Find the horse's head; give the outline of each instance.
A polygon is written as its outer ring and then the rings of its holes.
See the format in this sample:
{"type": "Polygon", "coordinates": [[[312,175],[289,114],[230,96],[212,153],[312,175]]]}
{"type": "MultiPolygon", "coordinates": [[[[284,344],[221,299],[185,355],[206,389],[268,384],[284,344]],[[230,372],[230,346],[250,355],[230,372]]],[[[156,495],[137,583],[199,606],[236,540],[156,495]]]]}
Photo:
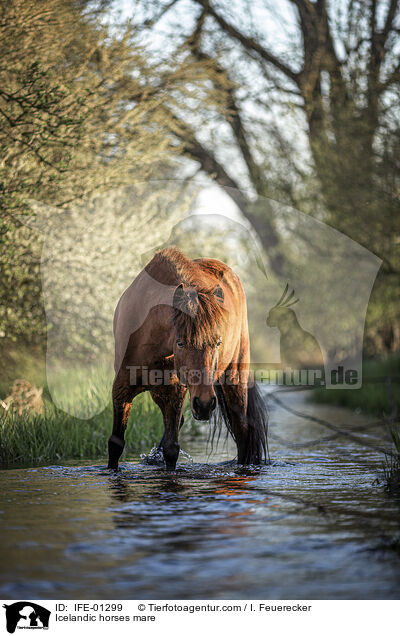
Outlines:
{"type": "Polygon", "coordinates": [[[193,416],[199,420],[208,420],[216,406],[216,397],[214,389],[214,373],[217,366],[219,349],[223,340],[225,317],[225,311],[222,306],[223,300],[223,295],[221,287],[217,287],[212,290],[201,290],[194,287],[185,287],[181,284],[175,292],[174,301],[174,326],[175,330],[173,348],[175,367],[179,377],[189,389],[193,416]]]}

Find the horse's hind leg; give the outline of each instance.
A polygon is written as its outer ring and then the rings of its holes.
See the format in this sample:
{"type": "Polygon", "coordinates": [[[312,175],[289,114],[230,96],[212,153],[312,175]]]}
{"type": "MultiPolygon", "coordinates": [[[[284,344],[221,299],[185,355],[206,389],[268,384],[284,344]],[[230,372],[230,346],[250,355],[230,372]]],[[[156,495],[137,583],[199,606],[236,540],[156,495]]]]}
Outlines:
{"type": "Polygon", "coordinates": [[[229,429],[235,441],[237,447],[238,459],[238,464],[245,464],[249,463],[248,456],[248,450],[249,432],[246,414],[247,404],[247,394],[246,385],[239,384],[227,384],[221,385],[218,389],[218,396],[222,391],[223,407],[223,413],[225,410],[225,417],[229,429]]]}
{"type": "Polygon", "coordinates": [[[132,406],[132,400],[142,389],[129,385],[129,374],[119,372],[115,378],[112,391],[113,409],[113,430],[108,442],[108,453],[109,455],[108,468],[117,469],[119,459],[123,451],[125,443],[124,438],[125,432],[132,406]]]}
{"type": "Polygon", "coordinates": [[[151,391],[152,398],[162,411],[164,422],[164,434],[158,448],[162,448],[163,454],[167,469],[174,470],[176,466],[180,448],[178,442],[178,437],[184,400],[186,395],[187,389],[181,385],[175,385],[171,386],[162,386],[155,388],[151,391]]]}
{"type": "Polygon", "coordinates": [[[237,446],[239,464],[262,464],[266,458],[267,452],[267,426],[268,420],[265,403],[253,380],[251,385],[247,383],[227,384],[221,385],[218,390],[218,399],[222,398],[222,412],[237,446]]]}

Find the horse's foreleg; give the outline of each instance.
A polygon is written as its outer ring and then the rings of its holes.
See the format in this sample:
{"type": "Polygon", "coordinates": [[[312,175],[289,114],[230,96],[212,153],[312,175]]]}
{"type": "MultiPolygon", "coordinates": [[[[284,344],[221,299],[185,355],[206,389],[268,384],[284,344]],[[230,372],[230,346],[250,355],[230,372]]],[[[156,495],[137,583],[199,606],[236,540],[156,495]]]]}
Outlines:
{"type": "Polygon", "coordinates": [[[113,409],[113,430],[108,442],[108,456],[109,454],[108,468],[117,469],[119,459],[123,451],[125,443],[124,438],[125,432],[132,406],[132,401],[135,395],[140,392],[137,388],[129,385],[124,378],[117,376],[114,382],[112,391],[113,409]]]}
{"type": "Polygon", "coordinates": [[[163,454],[167,469],[171,470],[175,469],[180,449],[178,441],[178,436],[181,420],[183,405],[187,389],[180,385],[171,387],[161,387],[157,390],[151,391],[152,398],[162,411],[164,423],[164,434],[159,445],[160,451],[162,447],[163,454]]]}
{"type": "MultiPolygon", "coordinates": [[[[164,439],[165,437],[165,433],[164,433],[158,445],[157,446],[157,450],[161,451],[163,448],[164,439]]],[[[179,424],[179,431],[181,430],[184,424],[184,417],[182,413],[179,424]]]]}
{"type": "Polygon", "coordinates": [[[109,454],[108,468],[117,469],[119,459],[123,451],[125,445],[124,436],[132,405],[132,401],[122,402],[123,403],[118,402],[113,404],[113,430],[108,442],[108,456],[109,454]]]}

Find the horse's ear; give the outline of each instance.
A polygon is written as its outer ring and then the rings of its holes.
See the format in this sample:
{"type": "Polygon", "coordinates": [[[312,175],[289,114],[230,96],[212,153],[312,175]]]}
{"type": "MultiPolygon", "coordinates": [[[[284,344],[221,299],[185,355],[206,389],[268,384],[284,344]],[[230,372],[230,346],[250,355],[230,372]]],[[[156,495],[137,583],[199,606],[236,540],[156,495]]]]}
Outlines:
{"type": "Polygon", "coordinates": [[[222,288],[219,286],[217,286],[213,293],[221,303],[222,302],[224,301],[224,294],[222,288]]]}
{"type": "Polygon", "coordinates": [[[196,314],[197,310],[197,304],[198,294],[196,290],[192,288],[188,288],[184,289],[183,283],[182,283],[176,287],[173,298],[173,306],[177,309],[192,316],[192,317],[196,314]]]}
{"type": "Polygon", "coordinates": [[[183,287],[183,283],[181,283],[181,284],[177,286],[174,292],[173,301],[173,307],[177,309],[181,309],[184,299],[185,293],[184,295],[183,287]]]}

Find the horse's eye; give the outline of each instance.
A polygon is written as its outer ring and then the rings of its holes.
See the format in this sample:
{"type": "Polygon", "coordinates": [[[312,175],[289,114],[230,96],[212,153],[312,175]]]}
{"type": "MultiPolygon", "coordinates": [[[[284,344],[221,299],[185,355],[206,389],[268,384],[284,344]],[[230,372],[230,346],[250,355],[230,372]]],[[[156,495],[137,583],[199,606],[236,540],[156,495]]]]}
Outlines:
{"type": "Polygon", "coordinates": [[[222,338],[220,337],[217,342],[216,344],[217,348],[221,345],[222,341],[222,338]]]}
{"type": "Polygon", "coordinates": [[[185,345],[183,341],[179,340],[177,340],[176,343],[178,347],[179,348],[183,348],[185,345]]]}

